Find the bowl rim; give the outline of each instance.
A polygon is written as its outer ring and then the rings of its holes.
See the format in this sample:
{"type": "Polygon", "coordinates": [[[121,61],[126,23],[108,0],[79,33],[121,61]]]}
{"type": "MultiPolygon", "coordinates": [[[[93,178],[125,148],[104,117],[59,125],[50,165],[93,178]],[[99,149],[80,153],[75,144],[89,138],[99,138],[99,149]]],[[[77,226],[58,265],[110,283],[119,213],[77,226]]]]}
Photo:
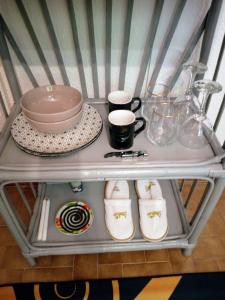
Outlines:
{"type": "Polygon", "coordinates": [[[79,118],[79,117],[83,112],[83,105],[80,110],[74,115],[73,116],[61,121],[55,122],[41,122],[28,118],[30,117],[24,116],[28,121],[28,122],[30,121],[39,125],[46,125],[44,126],[50,125],[50,124],[54,126],[54,125],[58,125],[59,124],[70,120],[76,117],[79,118]]]}
{"type": "Polygon", "coordinates": [[[21,96],[20,101],[20,105],[21,109],[28,113],[33,114],[39,116],[48,116],[46,115],[55,116],[59,116],[67,113],[74,110],[78,107],[83,104],[84,100],[83,100],[81,92],[77,89],[73,87],[64,85],[44,85],[46,86],[42,86],[31,89],[21,96]],[[54,113],[43,113],[35,112],[31,110],[27,109],[29,108],[24,107],[23,103],[23,99],[27,94],[33,92],[31,91],[43,88],[47,88],[48,87],[58,87],[69,88],[73,90],[74,90],[80,94],[80,100],[75,106],[71,108],[60,112],[54,113]]]}

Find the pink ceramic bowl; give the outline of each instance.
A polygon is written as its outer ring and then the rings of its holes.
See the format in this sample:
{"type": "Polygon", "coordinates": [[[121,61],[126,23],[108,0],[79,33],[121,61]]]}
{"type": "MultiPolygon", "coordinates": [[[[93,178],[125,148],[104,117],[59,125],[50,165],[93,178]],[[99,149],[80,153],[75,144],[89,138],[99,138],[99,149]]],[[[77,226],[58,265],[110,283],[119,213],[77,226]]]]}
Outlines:
{"type": "Polygon", "coordinates": [[[31,126],[35,128],[39,131],[44,133],[48,133],[57,134],[65,132],[67,130],[74,128],[80,121],[82,116],[83,110],[81,109],[77,114],[65,120],[57,122],[39,122],[31,119],[26,116],[25,116],[27,120],[31,125],[31,126]]]}
{"type": "Polygon", "coordinates": [[[81,109],[83,102],[81,95],[79,91],[71,87],[62,85],[49,85],[51,86],[46,86],[35,88],[29,91],[22,96],[21,101],[21,107],[23,112],[25,116],[32,120],[39,122],[44,122],[48,123],[53,122],[58,122],[69,119],[77,114],[81,109]]]}

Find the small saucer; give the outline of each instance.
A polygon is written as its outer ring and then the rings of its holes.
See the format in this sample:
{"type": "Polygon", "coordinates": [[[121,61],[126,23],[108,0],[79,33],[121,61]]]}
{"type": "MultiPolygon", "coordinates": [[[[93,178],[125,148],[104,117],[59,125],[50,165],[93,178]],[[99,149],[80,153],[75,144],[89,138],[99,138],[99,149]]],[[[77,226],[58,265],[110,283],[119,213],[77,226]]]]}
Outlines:
{"type": "Polygon", "coordinates": [[[93,212],[89,205],[86,203],[82,202],[72,201],[62,206],[57,213],[55,219],[55,225],[58,231],[67,235],[78,235],[82,234],[88,230],[91,226],[93,221],[93,212]]]}

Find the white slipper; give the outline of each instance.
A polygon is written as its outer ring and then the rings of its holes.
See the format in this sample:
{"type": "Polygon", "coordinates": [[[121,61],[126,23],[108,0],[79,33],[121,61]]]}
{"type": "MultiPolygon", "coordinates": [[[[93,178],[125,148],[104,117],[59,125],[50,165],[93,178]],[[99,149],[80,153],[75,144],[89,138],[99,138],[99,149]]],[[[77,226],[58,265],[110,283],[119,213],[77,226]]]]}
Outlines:
{"type": "Polygon", "coordinates": [[[167,235],[168,227],[166,208],[166,200],[162,198],[160,199],[139,199],[139,204],[140,224],[141,230],[144,238],[150,241],[155,242],[163,240],[166,236],[167,235]]]}
{"type": "Polygon", "coordinates": [[[159,182],[156,180],[149,180],[145,179],[143,180],[137,180],[135,184],[137,193],[139,197],[139,205],[140,225],[143,237],[148,240],[154,242],[161,241],[166,237],[168,230],[168,226],[166,205],[166,201],[163,197],[161,188],[159,182]]]}
{"type": "Polygon", "coordinates": [[[144,179],[140,179],[142,180],[136,180],[135,184],[136,190],[137,193],[140,199],[156,199],[163,198],[162,193],[162,191],[159,182],[156,180],[144,179]]]}
{"type": "Polygon", "coordinates": [[[131,199],[129,199],[129,186],[127,181],[110,181],[106,183],[105,193],[105,197],[104,201],[105,207],[105,220],[107,228],[112,238],[116,240],[123,241],[127,241],[133,238],[134,234],[134,226],[132,218],[131,203],[131,199]]]}
{"type": "Polygon", "coordinates": [[[129,186],[127,181],[125,180],[120,180],[116,181],[109,181],[106,183],[105,190],[105,198],[108,199],[129,199],[129,186]]]}

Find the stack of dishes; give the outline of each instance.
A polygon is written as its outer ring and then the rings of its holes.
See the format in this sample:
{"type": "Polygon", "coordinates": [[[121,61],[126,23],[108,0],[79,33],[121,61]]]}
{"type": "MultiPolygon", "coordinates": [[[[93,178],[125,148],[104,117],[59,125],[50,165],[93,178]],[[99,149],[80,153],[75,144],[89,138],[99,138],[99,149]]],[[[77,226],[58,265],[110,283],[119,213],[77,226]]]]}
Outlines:
{"type": "Polygon", "coordinates": [[[81,94],[79,91],[71,87],[62,85],[51,85],[47,86],[35,88],[29,91],[22,96],[21,102],[21,106],[23,113],[25,117],[32,127],[36,128],[40,132],[57,134],[58,133],[62,133],[77,126],[81,119],[83,110],[83,102],[81,94]]]}

